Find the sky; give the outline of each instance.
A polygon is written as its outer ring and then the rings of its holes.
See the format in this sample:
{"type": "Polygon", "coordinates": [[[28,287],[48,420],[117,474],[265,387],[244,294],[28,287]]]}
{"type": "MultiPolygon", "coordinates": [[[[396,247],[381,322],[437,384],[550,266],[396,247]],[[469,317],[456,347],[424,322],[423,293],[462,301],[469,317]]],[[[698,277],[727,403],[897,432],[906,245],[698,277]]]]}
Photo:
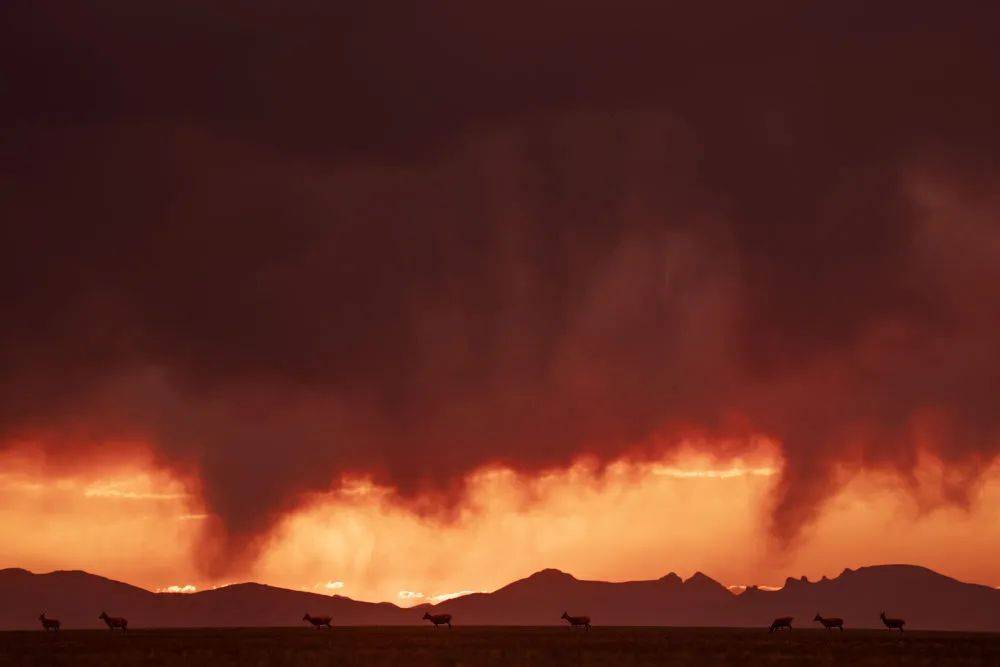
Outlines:
{"type": "Polygon", "coordinates": [[[862,563],[913,562],[996,586],[1000,573],[986,558],[998,541],[1000,241],[997,8],[979,3],[908,2],[906,10],[851,0],[820,7],[788,2],[674,4],[515,2],[489,7],[457,2],[394,3],[391,8],[324,2],[12,2],[0,9],[4,75],[0,290],[0,566],[82,568],[152,588],[217,585],[242,579],[405,602],[495,587],[545,566],[612,581],[702,570],[729,584],[780,582],[787,575],[831,576],[862,563]]]}

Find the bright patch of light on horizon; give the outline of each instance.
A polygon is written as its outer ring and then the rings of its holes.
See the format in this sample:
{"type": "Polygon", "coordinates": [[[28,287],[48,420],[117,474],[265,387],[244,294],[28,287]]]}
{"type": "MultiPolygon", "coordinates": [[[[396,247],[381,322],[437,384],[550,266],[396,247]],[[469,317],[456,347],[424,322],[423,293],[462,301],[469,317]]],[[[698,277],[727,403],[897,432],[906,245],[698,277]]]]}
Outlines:
{"type": "Polygon", "coordinates": [[[185,585],[172,585],[165,588],[160,588],[156,589],[156,593],[175,593],[188,594],[196,592],[198,588],[193,585],[187,584],[185,585]]]}
{"type": "Polygon", "coordinates": [[[476,593],[482,591],[466,590],[450,593],[445,593],[432,596],[429,599],[435,603],[439,603],[469,594],[476,593]]]}
{"type": "Polygon", "coordinates": [[[756,585],[755,586],[741,585],[731,585],[726,587],[727,589],[737,595],[743,593],[750,588],[754,588],[765,591],[777,591],[783,588],[780,586],[756,585]]]}
{"type": "Polygon", "coordinates": [[[327,589],[332,590],[341,589],[344,587],[344,583],[341,581],[328,581],[322,586],[327,589]]]}
{"type": "Polygon", "coordinates": [[[421,592],[417,592],[402,590],[398,592],[398,597],[403,600],[420,599],[424,598],[424,594],[421,592]]]}

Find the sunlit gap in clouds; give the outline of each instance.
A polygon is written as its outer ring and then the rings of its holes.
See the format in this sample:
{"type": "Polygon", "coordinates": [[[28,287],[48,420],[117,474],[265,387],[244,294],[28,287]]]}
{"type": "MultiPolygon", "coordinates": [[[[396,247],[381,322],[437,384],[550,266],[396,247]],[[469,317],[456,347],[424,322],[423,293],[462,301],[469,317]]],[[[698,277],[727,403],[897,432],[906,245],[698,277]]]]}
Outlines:
{"type": "Polygon", "coordinates": [[[780,470],[771,467],[751,468],[731,468],[719,470],[684,470],[671,467],[659,466],[653,466],[652,470],[653,474],[667,476],[681,479],[690,478],[712,478],[725,479],[747,475],[760,476],[771,476],[777,474],[780,470]]]}
{"type": "MultiPolygon", "coordinates": [[[[157,491],[151,490],[153,483],[149,475],[140,474],[128,477],[109,480],[105,479],[88,485],[83,491],[85,497],[162,500],[187,498],[191,495],[182,490],[172,491],[157,491]]],[[[197,515],[189,515],[177,517],[190,519],[197,515]]]]}

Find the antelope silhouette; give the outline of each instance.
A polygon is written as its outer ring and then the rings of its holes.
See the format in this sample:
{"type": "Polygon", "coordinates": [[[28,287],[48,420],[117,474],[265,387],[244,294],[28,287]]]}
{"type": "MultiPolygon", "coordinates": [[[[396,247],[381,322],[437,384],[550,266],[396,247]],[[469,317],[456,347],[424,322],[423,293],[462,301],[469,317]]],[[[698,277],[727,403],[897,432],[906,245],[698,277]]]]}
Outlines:
{"type": "Polygon", "coordinates": [[[582,627],[588,631],[591,627],[591,620],[589,616],[570,616],[565,610],[560,618],[570,622],[570,627],[582,627]]]}
{"type": "Polygon", "coordinates": [[[327,629],[332,629],[331,622],[332,624],[332,618],[328,616],[312,616],[308,613],[305,613],[302,620],[310,622],[317,630],[324,627],[327,629]]]}
{"type": "Polygon", "coordinates": [[[103,610],[98,618],[104,621],[110,630],[121,629],[124,635],[127,633],[128,620],[122,617],[111,617],[106,614],[103,610]]]}
{"type": "Polygon", "coordinates": [[[795,617],[780,617],[775,619],[770,626],[769,633],[772,633],[783,628],[787,628],[790,632],[792,629],[792,622],[795,617]]]}
{"type": "Polygon", "coordinates": [[[40,614],[39,619],[42,624],[44,630],[47,631],[51,630],[57,632],[60,630],[61,624],[58,619],[53,619],[47,618],[44,612],[40,614]]]}
{"type": "Polygon", "coordinates": [[[890,630],[897,629],[901,632],[904,632],[905,619],[896,618],[887,618],[885,612],[881,611],[880,617],[884,625],[890,630]]]}
{"type": "Polygon", "coordinates": [[[447,624],[450,630],[452,627],[451,622],[452,618],[452,614],[433,614],[425,613],[423,617],[424,620],[429,620],[433,624],[435,628],[440,625],[447,624]]]}
{"type": "Polygon", "coordinates": [[[842,633],[843,629],[843,619],[839,618],[824,618],[817,612],[813,620],[821,623],[825,629],[830,630],[833,628],[839,628],[842,633]]]}

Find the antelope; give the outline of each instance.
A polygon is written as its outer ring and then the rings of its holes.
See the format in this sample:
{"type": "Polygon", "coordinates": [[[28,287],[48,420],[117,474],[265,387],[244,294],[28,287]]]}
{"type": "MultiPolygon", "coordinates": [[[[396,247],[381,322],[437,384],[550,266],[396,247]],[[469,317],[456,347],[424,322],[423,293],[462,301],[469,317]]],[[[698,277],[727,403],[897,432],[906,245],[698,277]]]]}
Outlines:
{"type": "Polygon", "coordinates": [[[332,624],[332,617],[327,616],[323,617],[316,617],[312,616],[308,613],[305,613],[302,620],[310,622],[316,630],[324,627],[328,629],[332,629],[331,622],[332,624]]]}
{"type": "Polygon", "coordinates": [[[44,630],[47,631],[52,630],[56,632],[60,630],[61,622],[57,619],[53,619],[47,618],[44,612],[40,614],[39,619],[41,622],[44,630]]]}
{"type": "Polygon", "coordinates": [[[582,627],[588,631],[591,627],[590,617],[586,616],[570,616],[565,610],[560,618],[570,622],[570,627],[582,627]]]}
{"type": "Polygon", "coordinates": [[[790,632],[792,629],[792,622],[794,617],[780,617],[775,619],[770,626],[769,633],[772,633],[783,628],[787,628],[790,632]]]}
{"type": "Polygon", "coordinates": [[[904,632],[905,619],[895,618],[887,618],[884,611],[881,611],[880,617],[884,625],[890,630],[897,629],[901,632],[904,632]]]}
{"type": "Polygon", "coordinates": [[[821,623],[826,630],[830,630],[833,628],[839,628],[842,633],[843,631],[843,619],[839,618],[824,618],[817,612],[813,620],[821,623]]]}
{"type": "Polygon", "coordinates": [[[128,620],[122,617],[109,617],[103,610],[98,618],[105,621],[110,631],[114,631],[116,629],[122,629],[123,634],[127,633],[128,620]]]}
{"type": "Polygon", "coordinates": [[[447,624],[450,630],[452,627],[451,622],[452,618],[452,614],[430,614],[425,612],[423,619],[431,621],[435,628],[440,625],[447,624]]]}

